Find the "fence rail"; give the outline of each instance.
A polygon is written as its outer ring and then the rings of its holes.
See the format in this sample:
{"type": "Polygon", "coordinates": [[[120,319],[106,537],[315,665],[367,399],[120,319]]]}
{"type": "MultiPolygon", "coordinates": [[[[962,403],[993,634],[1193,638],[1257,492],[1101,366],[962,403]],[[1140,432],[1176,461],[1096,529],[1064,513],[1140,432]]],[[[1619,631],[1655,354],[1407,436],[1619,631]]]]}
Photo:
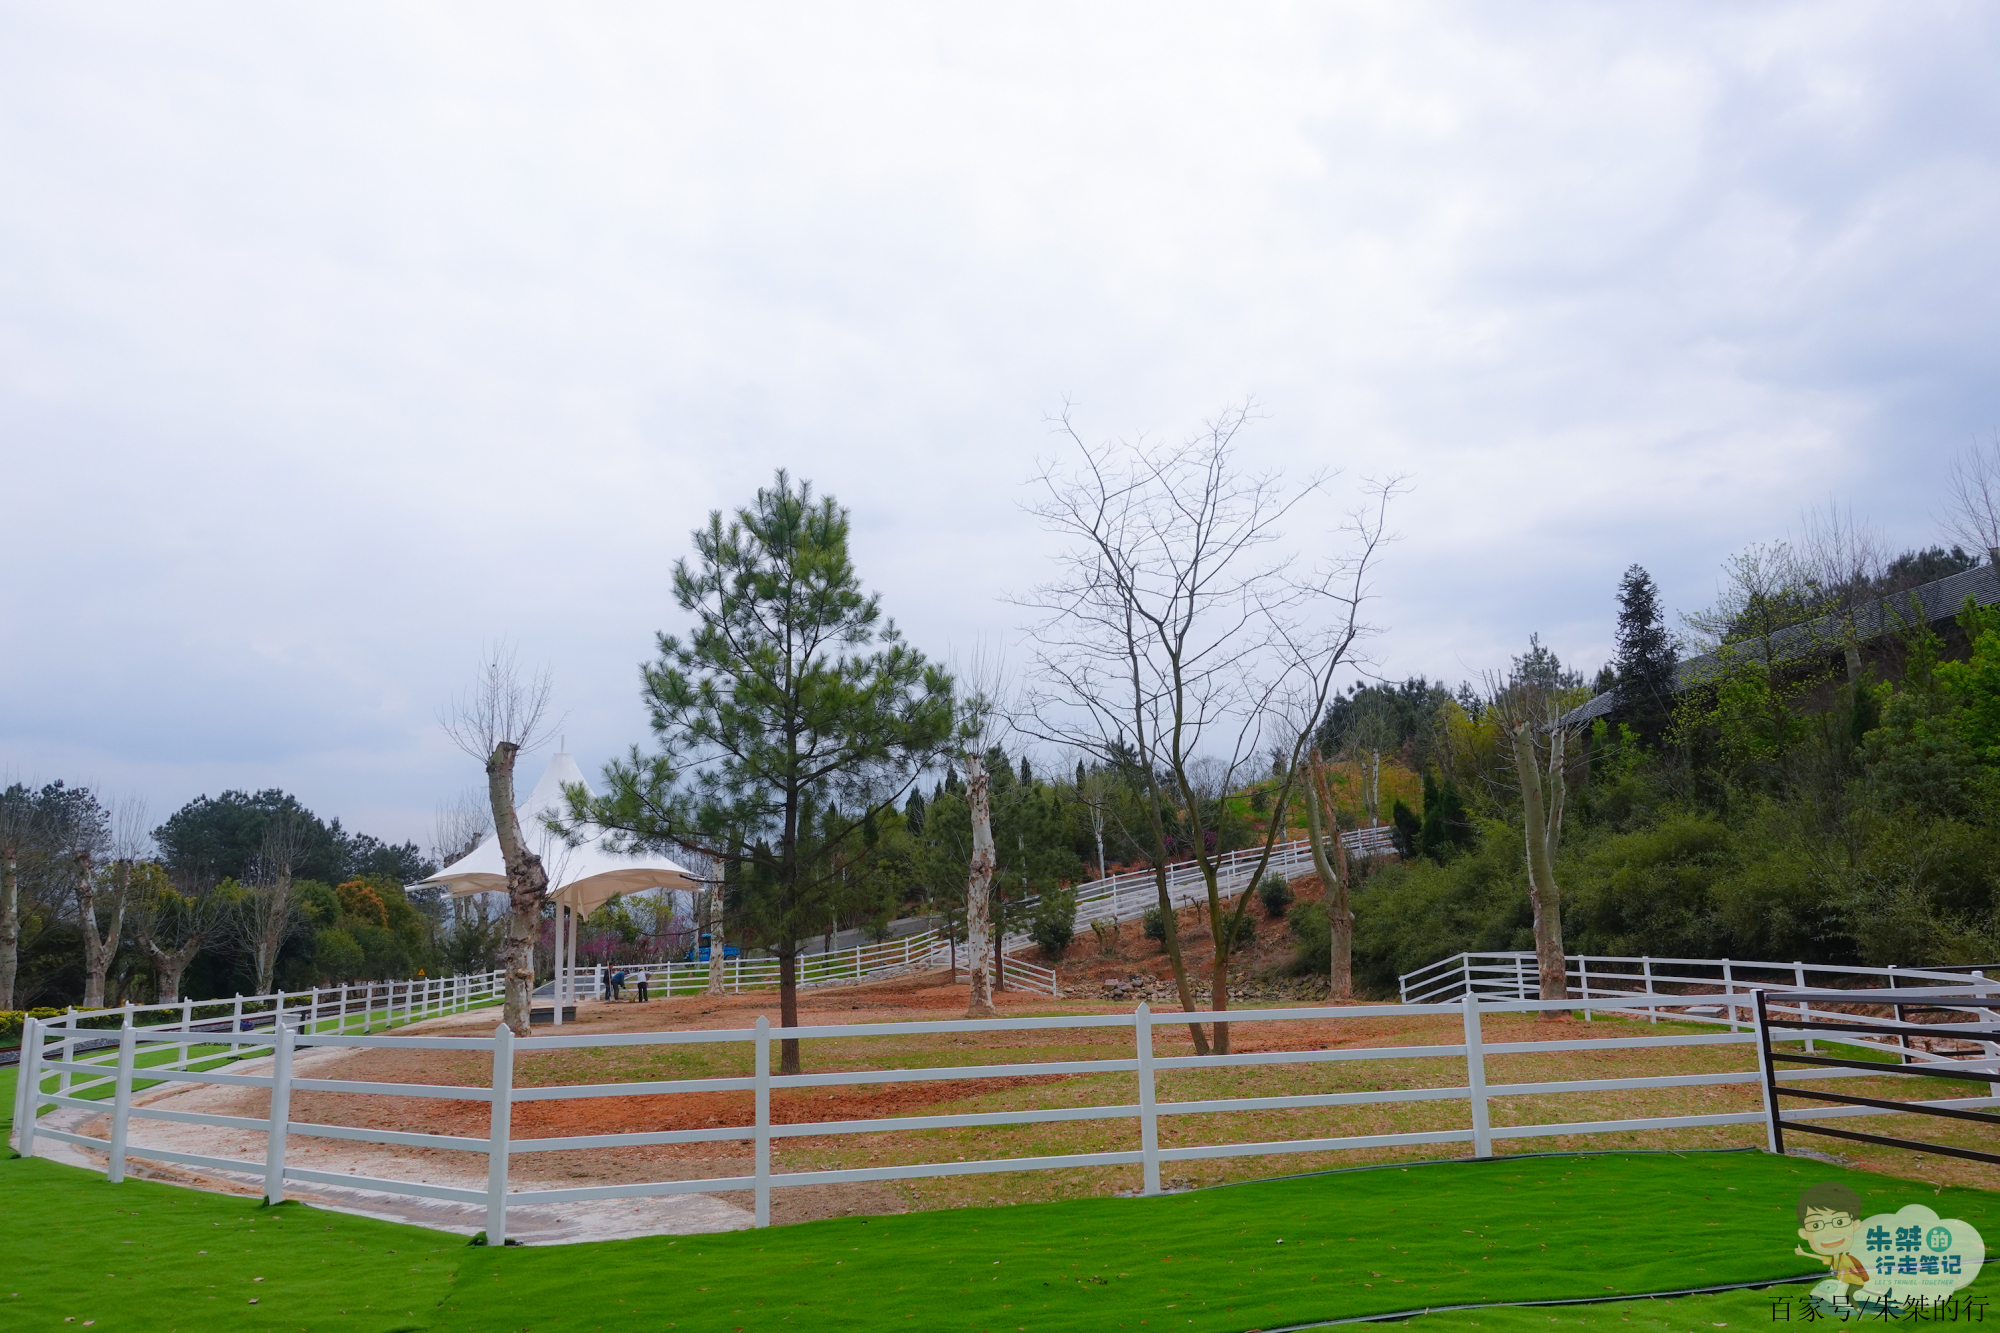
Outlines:
{"type": "Polygon", "coordinates": [[[377,1027],[399,1026],[498,1003],[504,993],[504,976],[497,971],[453,977],[353,984],[210,1001],[187,1000],[94,1011],[73,1010],[53,1018],[25,1020],[16,1101],[33,1076],[36,1061],[57,1073],[56,1093],[72,1100],[117,1079],[116,1066],[80,1059],[84,1055],[123,1047],[129,1033],[162,1059],[145,1067],[141,1077],[148,1080],[230,1082],[245,1076],[196,1070],[194,1066],[250,1058],[275,1051],[281,1025],[330,1042],[357,1029],[364,1034],[377,1027]],[[109,1015],[121,1023],[114,1038],[98,1025],[109,1015]],[[41,1048],[33,1047],[26,1025],[32,1025],[41,1048]]]}
{"type": "MultiPolygon", "coordinates": [[[[1489,1060],[1510,1055],[1762,1044],[1756,1031],[1489,1043],[1481,1026],[1487,1015],[1575,1008],[1574,1002],[1484,1001],[1469,993],[1450,1003],[1154,1013],[1144,1004],[1129,1014],[961,1021],[823,1025],[775,1030],[761,1017],[754,1029],[515,1037],[503,1026],[490,1038],[374,1036],[313,1029],[303,1007],[267,1034],[232,1031],[205,1040],[269,1055],[269,1064],[252,1073],[141,1063],[174,1043],[177,1033],[126,1023],[114,1057],[80,1060],[63,1046],[70,1032],[29,1019],[15,1123],[23,1155],[42,1137],[102,1155],[109,1180],[121,1181],[134,1157],[261,1179],[266,1199],[276,1203],[291,1185],[329,1184],[483,1206],[488,1244],[505,1240],[510,1206],[750,1189],[756,1226],[768,1225],[771,1190],[798,1186],[1122,1165],[1139,1166],[1145,1194],[1160,1193],[1162,1164],[1203,1159],[1462,1143],[1477,1157],[1491,1156],[1495,1141],[1596,1134],[1898,1114],[1912,1102],[1773,1110],[1777,1089],[1818,1079],[1858,1077],[1852,1070],[1818,1068],[1494,1083],[1489,1060]],[[772,1090],[939,1080],[995,1079],[1056,1074],[1130,1076],[1135,1097],[1112,1105],[776,1124],[770,1115],[772,1090]],[[773,1171],[770,1145],[781,1138],[1104,1120],[1130,1122],[1137,1129],[1137,1148],[825,1170],[773,1171]],[[1094,1059],[864,1069],[786,1076],[771,1073],[772,1041],[1038,1031],[1096,1029],[1130,1033],[1130,1054],[1094,1059]],[[1445,1129],[1161,1146],[1162,1117],[1297,1108],[1439,1101],[1465,1105],[1464,1124],[1445,1129]],[[513,1189],[508,1164],[516,1154],[715,1141],[750,1142],[754,1167],[748,1175],[594,1186],[513,1189]],[[518,1102],[745,1090],[755,1095],[749,1123],[692,1130],[513,1138],[511,1108],[518,1102]],[[1443,1086],[1174,1100],[1161,1097],[1160,1074],[1184,1070],[1356,1061],[1459,1062],[1464,1080],[1443,1086]],[[1337,1031],[1313,1047],[1215,1056],[1157,1056],[1155,1027],[1225,1020],[1238,1030],[1270,1021],[1341,1025],[1414,1014],[1446,1015],[1458,1023],[1459,1041],[1421,1046],[1347,1047],[1337,1031]],[[694,1043],[749,1044],[751,1075],[521,1088],[514,1077],[517,1053],[694,1043]],[[1743,1083],[1763,1090],[1762,1110],[1496,1126],[1489,1113],[1496,1098],[1743,1083]],[[287,1163],[288,1140],[307,1135],[462,1152],[487,1160],[484,1190],[316,1171],[287,1163]],[[434,1135],[296,1122],[289,1111],[294,1089],[370,1095],[459,1099],[489,1106],[486,1135],[434,1135]],[[487,1087],[445,1087],[297,1076],[296,1053],[314,1047],[483,1051],[491,1062],[487,1087]],[[131,1101],[135,1078],[157,1078],[167,1068],[181,1084],[224,1083],[270,1090],[268,1115],[260,1119],[181,1112],[131,1101]],[[133,1140],[132,1123],[159,1119],[262,1133],[262,1160],[187,1153],[133,1140]],[[36,1123],[48,1107],[110,1114],[108,1139],[36,1123]],[[79,1072],[112,1084],[112,1105],[82,1098],[68,1080],[79,1072]]],[[[1881,1065],[1870,1074],[1894,1080],[1993,1065],[1920,1052],[1912,1065],[1881,1065]]],[[[2000,984],[1961,981],[1943,1003],[1976,1010],[2000,1000],[2000,984]]],[[[1956,1110],[1999,1104],[1991,1095],[1923,1101],[1923,1106],[1956,1110]]],[[[1638,1000],[1681,1005],[1690,997],[1660,992],[1638,1000]]],[[[1798,1037],[1772,1015],[1769,1036],[1798,1037]]]]}
{"type": "MultiPolygon", "coordinates": [[[[1988,980],[1982,968],[1926,969],[1743,960],[1576,955],[1566,958],[1570,1009],[1580,1009],[1587,1020],[1599,1012],[1641,1016],[1656,1025],[1664,1012],[1672,1021],[1727,1026],[1733,1033],[1753,1030],[1758,993],[1809,992],[1803,999],[1772,1003],[1772,1011],[1802,1022],[1806,1052],[1815,1050],[1813,1016],[1830,1004],[1873,1005],[1890,1010],[1888,1014],[1849,1013],[1841,1016],[1860,1027],[1880,1029],[1879,1036],[1854,1036],[1850,1041],[1910,1062],[1919,1027],[1903,1030],[1904,1003],[1875,1000],[1858,988],[1928,986],[1976,986],[1988,980]]],[[[1458,954],[1402,976],[1400,990],[1405,1003],[1420,1004],[1469,997],[1481,1003],[1511,1003],[1538,997],[1541,976],[1536,955],[1526,952],[1458,954]]],[[[2000,1058],[2000,1041],[1963,1041],[1990,1058],[2000,1058]]],[[[1988,1021],[2000,1020],[1992,1007],[1974,1007],[1988,1021]]]]}

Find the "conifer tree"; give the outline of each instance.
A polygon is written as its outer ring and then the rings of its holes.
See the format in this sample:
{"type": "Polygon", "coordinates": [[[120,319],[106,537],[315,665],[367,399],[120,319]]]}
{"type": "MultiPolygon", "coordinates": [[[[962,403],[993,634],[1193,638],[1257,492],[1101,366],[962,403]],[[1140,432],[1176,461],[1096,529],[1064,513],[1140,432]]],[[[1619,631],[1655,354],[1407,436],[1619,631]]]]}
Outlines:
{"type": "Polygon", "coordinates": [[[1620,610],[1616,638],[1615,674],[1616,715],[1631,726],[1647,744],[1656,746],[1671,714],[1676,657],[1673,641],[1665,626],[1656,586],[1645,569],[1635,563],[1625,572],[1619,587],[1620,610]]]}
{"type": "MultiPolygon", "coordinates": [[[[674,598],[695,623],[689,636],[660,635],[660,659],[643,670],[657,752],[607,766],[604,797],[571,793],[570,819],[617,831],[626,845],[665,849],[686,847],[745,864],[742,916],[745,944],[761,945],[779,959],[780,1030],[797,1026],[798,958],[807,939],[820,933],[841,880],[847,844],[869,818],[901,800],[920,775],[943,757],[952,732],[952,684],[949,676],[908,646],[861,585],[849,555],[848,511],[780,471],[774,484],[728,518],[718,510],[694,537],[695,557],[675,564],[674,598]]],[[[799,1072],[799,1042],[781,1041],[781,1073],[799,1072]]]]}

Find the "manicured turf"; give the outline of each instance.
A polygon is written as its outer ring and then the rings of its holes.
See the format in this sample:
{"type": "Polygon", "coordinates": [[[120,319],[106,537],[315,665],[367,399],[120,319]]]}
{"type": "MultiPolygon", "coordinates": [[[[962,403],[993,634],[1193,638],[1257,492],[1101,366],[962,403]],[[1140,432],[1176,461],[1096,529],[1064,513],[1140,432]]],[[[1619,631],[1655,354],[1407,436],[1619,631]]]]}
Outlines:
{"type": "MultiPolygon", "coordinates": [[[[1792,1253],[1793,1203],[1803,1184],[1840,1178],[1885,1210],[1916,1199],[2000,1235],[2000,1194],[1928,1186],[1756,1153],[1574,1156],[1413,1165],[1264,1182],[1152,1199],[1108,1199],[835,1220],[756,1232],[505,1250],[467,1247],[459,1237],[288,1205],[272,1210],[247,1201],[137,1181],[113,1187],[94,1174],[45,1162],[0,1161],[0,1215],[5,1218],[10,1260],[0,1281],[0,1328],[139,1330],[623,1330],[931,1329],[1000,1332],[1116,1329],[1224,1333],[1458,1303],[1615,1295],[1819,1273],[1792,1253]]],[[[1563,1309],[1484,1310],[1422,1317],[1414,1322],[1443,1330],[1695,1330],[1770,1323],[1771,1294],[1739,1294],[1563,1309]]]]}
{"type": "Polygon", "coordinates": [[[43,1161],[0,1161],[0,1216],[7,1218],[8,1263],[0,1284],[0,1329],[75,1329],[92,1320],[97,1330],[203,1333],[207,1331],[428,1329],[467,1250],[461,1237],[285,1204],[270,1210],[250,1201],[139,1181],[112,1186],[96,1174],[43,1161]]]}
{"type": "Polygon", "coordinates": [[[1798,1160],[1737,1153],[1581,1156],[1431,1164],[1263,1182],[1148,1200],[1109,1199],[824,1222],[763,1233],[605,1243],[586,1262],[562,1249],[471,1252],[437,1322],[440,1329],[614,1330],[642,1321],[688,1330],[936,1328],[974,1330],[1241,1330],[1469,1302],[1606,1296],[1824,1273],[1791,1252],[1798,1189],[1821,1179],[1843,1179],[1870,1199],[1906,1201],[1916,1191],[1943,1212],[2000,1225],[2000,1195],[1914,1186],[1798,1160]]]}
{"type": "MultiPolygon", "coordinates": [[[[1804,1311],[1809,1284],[1668,1299],[1646,1300],[1571,1307],[1513,1307],[1434,1314],[1375,1326],[1379,1331],[1407,1327],[1426,1333],[1582,1333],[1712,1333],[1716,1328],[1769,1330],[1773,1333],[1789,1333],[1796,1324],[1841,1327],[1838,1318],[1809,1320],[1804,1311]]],[[[1958,1295],[1980,1302],[1997,1285],[1988,1279],[1958,1295]]],[[[1983,1310],[1975,1326],[2000,1317],[2000,1310],[1983,1310]]],[[[1871,1314],[1870,1326],[1880,1328],[1889,1326],[1871,1314]]],[[[1905,1318],[1901,1327],[1927,1327],[1905,1318]]],[[[1969,1322],[1962,1312],[1956,1323],[1969,1322]]]]}

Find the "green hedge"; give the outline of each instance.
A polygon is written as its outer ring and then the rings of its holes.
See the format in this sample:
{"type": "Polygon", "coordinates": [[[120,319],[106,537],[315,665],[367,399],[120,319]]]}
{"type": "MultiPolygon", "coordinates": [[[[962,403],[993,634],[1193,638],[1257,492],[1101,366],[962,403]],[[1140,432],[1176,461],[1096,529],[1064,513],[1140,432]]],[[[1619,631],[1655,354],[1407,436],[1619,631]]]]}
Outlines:
{"type": "Polygon", "coordinates": [[[17,1043],[22,1036],[26,1018],[31,1016],[41,1020],[59,1017],[63,1011],[55,1008],[37,1008],[26,1011],[0,1011],[0,1042],[17,1043]]]}

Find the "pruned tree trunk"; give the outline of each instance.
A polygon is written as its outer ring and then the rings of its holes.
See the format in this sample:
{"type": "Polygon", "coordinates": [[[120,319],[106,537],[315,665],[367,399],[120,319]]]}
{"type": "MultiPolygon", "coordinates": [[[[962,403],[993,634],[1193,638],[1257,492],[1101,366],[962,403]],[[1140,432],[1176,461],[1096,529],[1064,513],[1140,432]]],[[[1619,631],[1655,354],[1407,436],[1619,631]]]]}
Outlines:
{"type": "Polygon", "coordinates": [[[530,1009],[534,980],[533,950],[549,879],[540,857],[526,846],[515,808],[513,772],[520,746],[505,739],[496,744],[487,763],[489,798],[508,883],[509,912],[501,955],[505,984],[503,1020],[516,1036],[525,1037],[530,1033],[530,1009]]]}
{"type": "MultiPolygon", "coordinates": [[[[1543,1000],[1567,1000],[1567,974],[1560,913],[1560,894],[1552,869],[1558,847],[1565,794],[1565,729],[1559,725],[1548,729],[1548,771],[1544,775],[1535,742],[1536,730],[1531,721],[1519,720],[1509,726],[1523,802],[1524,828],[1541,996],[1543,1000]]],[[[1561,1017],[1561,1011],[1545,1011],[1542,1018],[1561,1017]]]]}
{"type": "Polygon", "coordinates": [[[971,1018],[996,1016],[997,1012],[992,999],[993,943],[989,917],[992,881],[997,861],[991,825],[990,782],[982,756],[968,748],[963,757],[971,822],[972,844],[966,894],[966,920],[969,992],[967,1016],[971,1018]]]}
{"type": "MultiPolygon", "coordinates": [[[[100,934],[97,923],[97,896],[93,856],[85,850],[75,853],[78,877],[76,887],[79,923],[83,937],[86,970],[83,1001],[85,1010],[105,1008],[106,976],[122,930],[125,899],[121,884],[114,883],[110,919],[104,932],[100,934]]],[[[113,874],[117,877],[130,872],[119,870],[120,863],[114,863],[113,874]]]]}
{"type": "Polygon", "coordinates": [[[276,964],[284,943],[294,925],[295,907],[292,897],[292,878],[289,870],[280,868],[271,884],[255,889],[250,906],[253,916],[251,941],[256,993],[267,994],[274,989],[276,964]]]}
{"type": "Polygon", "coordinates": [[[140,943],[155,965],[160,1003],[171,1003],[180,1000],[184,972],[205,941],[205,935],[195,935],[175,949],[163,949],[149,935],[141,935],[140,943]]]}
{"type": "Polygon", "coordinates": [[[1347,868],[1319,754],[1316,749],[1311,755],[1305,804],[1314,863],[1325,891],[1324,904],[1330,927],[1330,1000],[1352,999],[1352,959],[1353,915],[1351,910],[1347,868]],[[1334,847],[1334,856],[1327,854],[1329,840],[1334,847]]]}
{"type": "Polygon", "coordinates": [[[17,974],[20,933],[18,866],[18,848],[10,844],[0,848],[0,1010],[13,1010],[17,974]]]}
{"type": "Polygon", "coordinates": [[[707,897],[706,927],[710,940],[710,954],[707,985],[707,994],[720,995],[726,991],[725,979],[723,889],[720,885],[710,888],[707,897]]]}

